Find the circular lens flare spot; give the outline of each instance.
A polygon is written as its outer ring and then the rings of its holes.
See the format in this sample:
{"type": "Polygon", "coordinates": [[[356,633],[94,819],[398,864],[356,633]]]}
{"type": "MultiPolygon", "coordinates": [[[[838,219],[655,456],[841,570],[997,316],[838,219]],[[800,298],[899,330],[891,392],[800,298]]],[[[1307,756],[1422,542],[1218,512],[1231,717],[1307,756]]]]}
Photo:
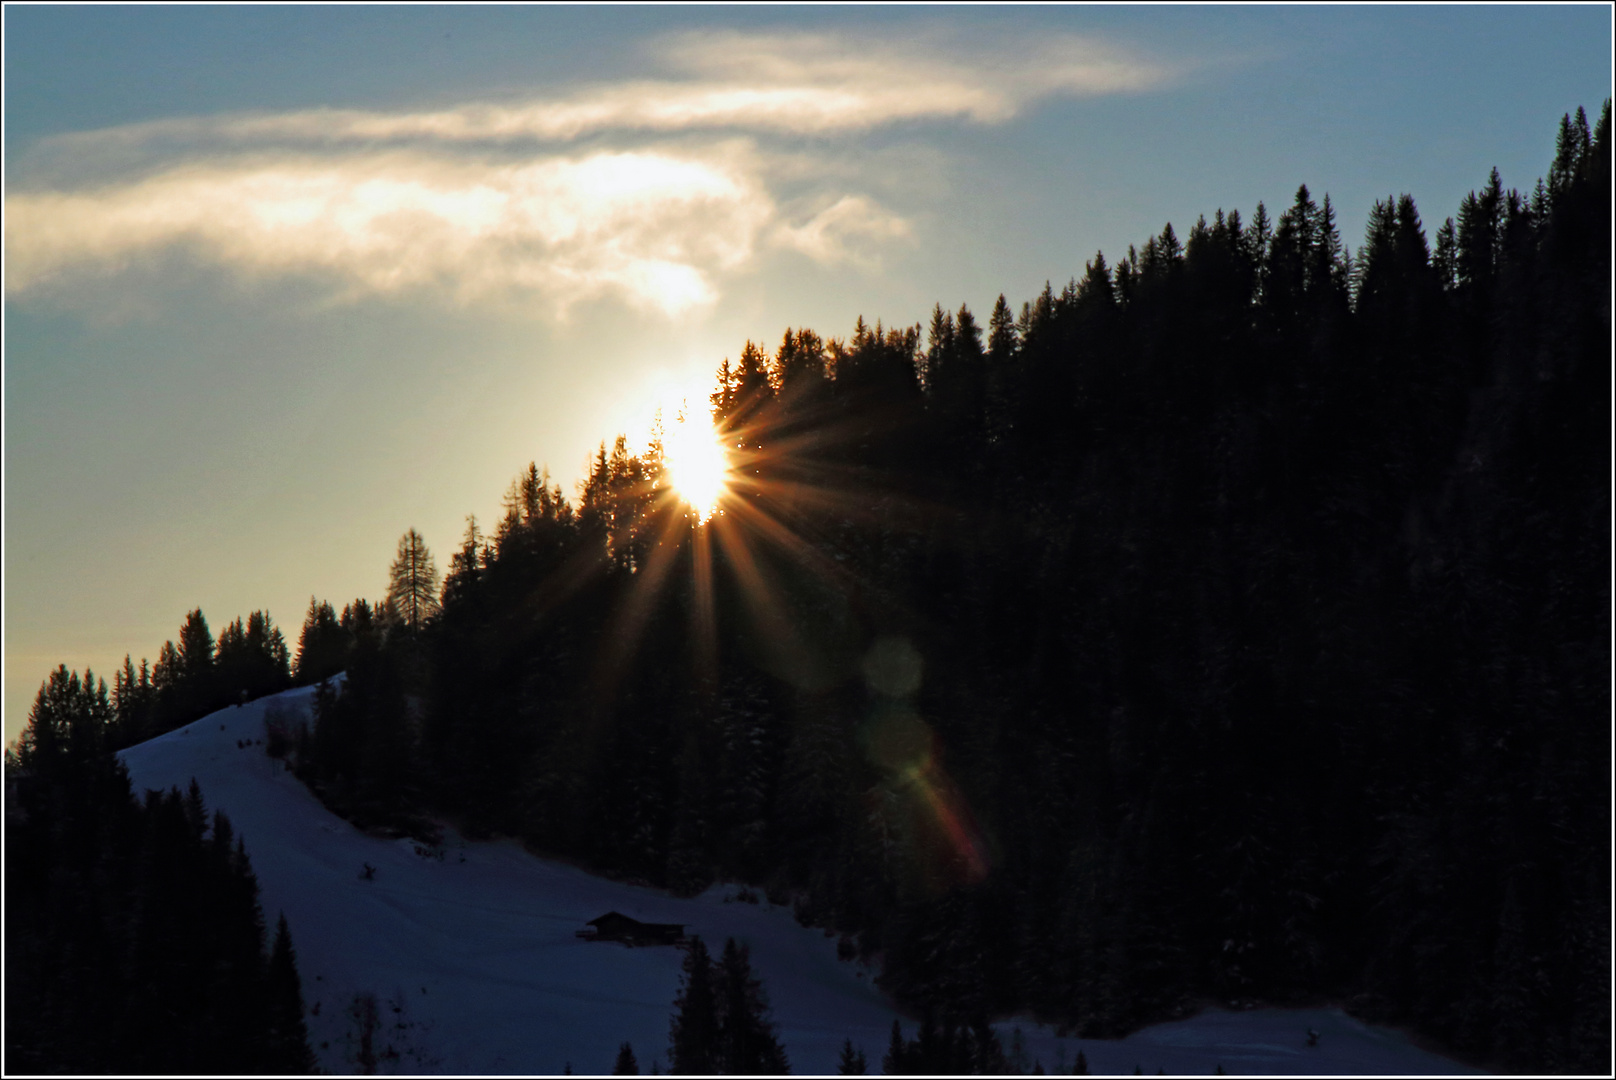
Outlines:
{"type": "Polygon", "coordinates": [[[730,467],[726,450],[716,434],[705,424],[680,418],[667,434],[665,449],[665,464],[673,488],[698,516],[699,520],[706,521],[716,511],[719,501],[727,489],[730,467]]]}

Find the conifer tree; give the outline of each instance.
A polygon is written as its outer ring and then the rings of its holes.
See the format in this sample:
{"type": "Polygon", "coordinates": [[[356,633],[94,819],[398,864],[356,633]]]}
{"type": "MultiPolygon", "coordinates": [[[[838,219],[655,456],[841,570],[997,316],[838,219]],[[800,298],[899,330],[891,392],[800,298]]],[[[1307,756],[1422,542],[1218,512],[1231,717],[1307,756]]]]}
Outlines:
{"type": "Polygon", "coordinates": [[[396,609],[403,624],[412,633],[418,633],[425,621],[438,610],[438,574],[433,559],[420,534],[412,527],[400,538],[396,557],[391,567],[388,599],[396,609]]]}
{"type": "Polygon", "coordinates": [[[639,1075],[639,1067],[630,1043],[625,1041],[621,1045],[614,1064],[613,1075],[639,1075]]]}
{"type": "Polygon", "coordinates": [[[446,606],[470,598],[475,593],[484,568],[483,541],[474,515],[468,515],[466,533],[460,549],[451,556],[450,569],[444,580],[441,603],[446,606]]]}
{"type": "Polygon", "coordinates": [[[301,686],[319,682],[343,670],[346,664],[351,639],[341,626],[335,611],[329,602],[316,600],[311,594],[309,607],[305,617],[292,670],[294,682],[301,686]]]}
{"type": "Polygon", "coordinates": [[[997,1033],[984,1015],[979,1014],[972,1027],[975,1057],[975,1066],[973,1071],[985,1075],[999,1075],[1005,1073],[1008,1067],[1002,1044],[997,1033]]]}
{"type": "Polygon", "coordinates": [[[1570,114],[1563,115],[1557,135],[1555,156],[1548,175],[1548,190],[1552,199],[1563,199],[1581,175],[1590,153],[1592,141],[1584,109],[1579,106],[1574,121],[1570,114]]]}
{"type": "Polygon", "coordinates": [[[825,345],[820,336],[808,329],[802,328],[795,331],[788,329],[785,333],[774,361],[774,378],[778,388],[777,395],[781,409],[810,417],[823,402],[827,391],[825,345]]]}
{"type": "Polygon", "coordinates": [[[180,631],[177,651],[183,677],[194,684],[199,684],[205,681],[214,663],[215,644],[207,622],[199,608],[188,612],[180,631]]]}
{"type": "Polygon", "coordinates": [[[987,402],[987,368],[981,329],[967,305],[963,304],[953,315],[948,347],[936,372],[937,399],[944,413],[952,419],[957,438],[979,438],[985,429],[987,402]]]}
{"type": "Polygon", "coordinates": [[[305,1042],[300,1055],[282,1039],[276,1058],[272,982],[291,966],[289,935],[280,962],[266,962],[262,915],[245,846],[222,813],[215,814],[210,836],[200,789],[193,780],[190,794],[149,792],[143,805],[134,800],[121,761],[82,734],[103,726],[103,684],[88,674],[48,682],[15,757],[7,751],[8,780],[23,780],[9,790],[5,876],[7,945],[6,1048],[7,1065],[32,1072],[178,1074],[284,1073],[313,1066],[305,1042]],[[19,778],[20,758],[30,758],[29,776],[19,778]]]}
{"type": "MultiPolygon", "coordinates": [[[[716,375],[716,388],[709,397],[710,415],[715,428],[721,427],[722,422],[735,407],[739,399],[739,382],[726,355],[721,362],[716,375]]],[[[604,463],[604,444],[602,444],[599,458],[604,463]]]]}
{"type": "Polygon", "coordinates": [[[954,340],[967,362],[980,361],[983,356],[981,329],[968,305],[962,304],[954,316],[954,340]]]}
{"type": "Polygon", "coordinates": [[[674,1002],[675,1010],[670,1027],[669,1074],[694,1075],[715,1073],[722,1062],[719,1055],[718,1002],[715,994],[713,964],[705,945],[699,936],[692,936],[686,946],[680,991],[674,1002]]]}
{"type": "Polygon", "coordinates": [[[268,965],[269,1049],[269,1071],[302,1074],[315,1072],[315,1060],[308,1044],[301,987],[291,935],[285,915],[280,913],[268,965]]]}
{"type": "Polygon", "coordinates": [[[1458,254],[1457,235],[1453,218],[1448,217],[1438,231],[1433,263],[1439,281],[1444,292],[1450,292],[1458,283],[1458,254]]]}
{"type": "Polygon", "coordinates": [[[16,759],[20,768],[37,773],[48,773],[57,767],[59,762],[66,758],[71,744],[82,740],[72,738],[74,730],[88,722],[80,679],[76,671],[70,673],[65,665],[60,665],[41,685],[31,709],[27,723],[16,744],[16,759]]]}
{"type": "Polygon", "coordinates": [[[178,652],[171,640],[164,643],[152,668],[152,678],[154,711],[158,717],[156,727],[165,730],[171,726],[180,709],[179,697],[182,680],[178,652]]]}
{"type": "Polygon", "coordinates": [[[996,366],[1008,363],[1019,344],[1019,337],[1016,325],[1005,297],[1001,292],[997,298],[989,320],[988,353],[990,359],[996,366]]]}
{"type": "Polygon", "coordinates": [[[1270,256],[1273,242],[1273,225],[1263,202],[1259,201],[1253,213],[1251,224],[1244,232],[1244,252],[1247,264],[1251,267],[1255,278],[1255,299],[1265,302],[1271,270],[1270,256]]]}
{"type": "Polygon", "coordinates": [[[138,675],[127,653],[122,669],[115,674],[112,703],[116,718],[115,750],[143,741],[150,722],[153,696],[148,669],[144,658],[138,675]]]}
{"type": "Polygon", "coordinates": [[[1014,362],[1020,346],[1020,335],[1005,298],[1001,292],[990,315],[988,336],[987,437],[990,444],[1004,441],[1009,435],[1019,373],[1014,362]]]}
{"type": "Polygon", "coordinates": [[[243,620],[238,617],[221,630],[217,641],[215,659],[221,695],[228,699],[246,689],[250,678],[248,670],[251,666],[243,620]]]}
{"type": "Polygon", "coordinates": [[[945,311],[939,303],[935,303],[928,331],[928,344],[923,371],[923,384],[929,396],[935,397],[938,372],[948,363],[954,347],[954,327],[952,313],[945,311]]]}
{"type": "Polygon", "coordinates": [[[217,671],[215,663],[215,642],[201,609],[189,611],[180,631],[176,652],[178,667],[175,694],[175,722],[184,723],[217,706],[217,671]]]}
{"type": "Polygon", "coordinates": [[[784,1049],[778,1039],[764,987],[750,968],[749,947],[729,938],[719,963],[718,1000],[719,1004],[718,1053],[720,1069],[728,1075],[750,1075],[781,1074],[789,1072],[784,1049]]]}
{"type": "Polygon", "coordinates": [[[898,1020],[894,1019],[888,1048],[882,1060],[882,1070],[884,1075],[904,1075],[909,1073],[909,1051],[898,1020]]]}
{"type": "Polygon", "coordinates": [[[247,648],[252,660],[253,689],[255,694],[274,692],[290,685],[290,655],[285,638],[280,628],[275,626],[268,611],[254,611],[248,616],[245,634],[247,648]]]}
{"type": "Polygon", "coordinates": [[[855,1050],[850,1038],[845,1041],[838,1060],[838,1075],[865,1075],[867,1071],[867,1062],[862,1048],[855,1050]]]}
{"type": "Polygon", "coordinates": [[[1079,302],[1101,310],[1109,310],[1114,304],[1115,300],[1111,272],[1106,262],[1103,252],[1096,252],[1095,258],[1085,265],[1084,277],[1077,290],[1077,298],[1079,302]]]}
{"type": "Polygon", "coordinates": [[[749,340],[744,344],[734,371],[735,385],[734,392],[735,398],[727,418],[730,426],[742,423],[755,415],[774,395],[769,376],[769,360],[764,349],[749,340]]]}

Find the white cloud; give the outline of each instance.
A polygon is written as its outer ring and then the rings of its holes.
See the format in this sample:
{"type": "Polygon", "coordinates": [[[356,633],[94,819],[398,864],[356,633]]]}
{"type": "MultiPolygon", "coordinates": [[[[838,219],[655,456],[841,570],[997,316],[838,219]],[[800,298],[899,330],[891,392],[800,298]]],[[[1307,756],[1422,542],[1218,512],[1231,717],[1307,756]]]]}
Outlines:
{"type": "Polygon", "coordinates": [[[888,242],[912,238],[912,228],[907,221],[885,210],[863,195],[846,195],[799,226],[792,226],[782,222],[774,229],[773,239],[779,246],[794,249],[821,263],[850,263],[874,265],[878,250],[888,242]]]}
{"type": "Polygon", "coordinates": [[[970,50],[880,46],[827,35],[719,33],[677,35],[662,42],[660,59],[682,78],[629,80],[587,86],[569,94],[508,102],[472,102],[442,109],[391,112],[324,108],[281,113],[170,119],[59,137],[58,146],[86,150],[161,141],[294,142],[364,142],[406,140],[509,142],[515,140],[563,141],[604,131],[665,132],[720,128],[802,135],[857,131],[901,121],[963,119],[986,124],[1007,120],[1035,101],[1052,96],[1079,96],[1137,91],[1161,84],[1171,73],[1163,66],[1116,48],[1073,35],[1052,35],[1033,42],[975,43],[970,50]]]}
{"type": "Polygon", "coordinates": [[[772,217],[773,201],[738,155],[697,158],[647,151],[536,158],[512,164],[467,161],[416,152],[238,160],[174,168],[129,184],[88,191],[13,194],[6,201],[7,288],[21,293],[88,266],[116,272],[152,250],[179,244],[201,259],[251,275],[329,274],[342,290],[363,295],[435,287],[464,303],[524,289],[542,295],[560,312],[574,302],[607,292],[673,314],[716,298],[710,274],[749,258],[758,232],[772,217]]]}
{"type": "Polygon", "coordinates": [[[542,295],[560,315],[574,302],[608,292],[670,315],[715,301],[718,277],[753,260],[762,238],[825,263],[873,264],[882,245],[911,238],[910,224],[866,195],[845,190],[848,144],[796,158],[794,186],[802,187],[801,161],[819,159],[824,170],[806,186],[818,213],[796,225],[785,220],[771,186],[770,154],[750,142],[671,143],[673,133],[734,128],[756,137],[845,135],[902,120],[1001,122],[1043,97],[1140,90],[1166,77],[1160,67],[1076,37],[1049,37],[1027,47],[977,45],[969,54],[933,47],[880,48],[828,36],[723,33],[665,38],[659,55],[670,77],[593,85],[558,97],[402,112],[326,109],[244,116],[180,118],[47,139],[32,155],[38,177],[73,177],[78,183],[14,182],[5,202],[6,289],[12,296],[69,284],[82,272],[115,273],[170,248],[245,276],[310,275],[330,280],[340,298],[430,289],[462,304],[522,291],[542,295]],[[566,152],[567,141],[605,131],[627,148],[566,152]]]}

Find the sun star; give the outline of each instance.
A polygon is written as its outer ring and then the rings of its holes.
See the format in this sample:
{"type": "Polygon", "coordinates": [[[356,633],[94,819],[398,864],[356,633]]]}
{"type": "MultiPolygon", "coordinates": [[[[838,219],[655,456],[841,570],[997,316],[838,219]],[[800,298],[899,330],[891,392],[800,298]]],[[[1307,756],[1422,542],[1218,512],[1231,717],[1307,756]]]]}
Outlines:
{"type": "Polygon", "coordinates": [[[699,520],[706,521],[716,510],[721,497],[727,489],[730,466],[725,449],[716,433],[702,422],[681,418],[673,426],[666,441],[665,456],[666,466],[674,489],[698,516],[699,520]]]}

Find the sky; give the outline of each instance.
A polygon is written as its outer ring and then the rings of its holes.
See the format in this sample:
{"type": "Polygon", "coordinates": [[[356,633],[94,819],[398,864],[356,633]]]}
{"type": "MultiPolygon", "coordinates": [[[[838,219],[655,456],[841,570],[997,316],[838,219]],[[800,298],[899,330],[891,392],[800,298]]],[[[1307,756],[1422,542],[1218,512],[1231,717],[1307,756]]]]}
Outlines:
{"type": "Polygon", "coordinates": [[[1375,199],[1411,192],[1431,234],[1496,165],[1506,186],[1528,190],[1549,168],[1559,117],[1582,104],[1593,118],[1612,90],[1612,21],[1607,5],[1399,7],[4,7],[4,728],[14,740],[42,679],[59,663],[110,677],[125,655],[153,658],[195,606],[218,628],[266,608],[294,646],[309,599],[380,598],[400,535],[418,528],[443,569],[472,515],[491,527],[511,478],[534,461],[571,492],[595,446],[621,432],[642,446],[656,410],[703,398],[718,364],[753,339],[772,349],[789,326],[845,337],[858,316],[900,326],[926,322],[935,303],[986,313],[1001,292],[1015,306],[1078,275],[1098,250],[1112,262],[1170,221],[1182,237],[1200,214],[1288,207],[1299,183],[1333,200],[1346,241],[1356,247],[1375,199]]]}

